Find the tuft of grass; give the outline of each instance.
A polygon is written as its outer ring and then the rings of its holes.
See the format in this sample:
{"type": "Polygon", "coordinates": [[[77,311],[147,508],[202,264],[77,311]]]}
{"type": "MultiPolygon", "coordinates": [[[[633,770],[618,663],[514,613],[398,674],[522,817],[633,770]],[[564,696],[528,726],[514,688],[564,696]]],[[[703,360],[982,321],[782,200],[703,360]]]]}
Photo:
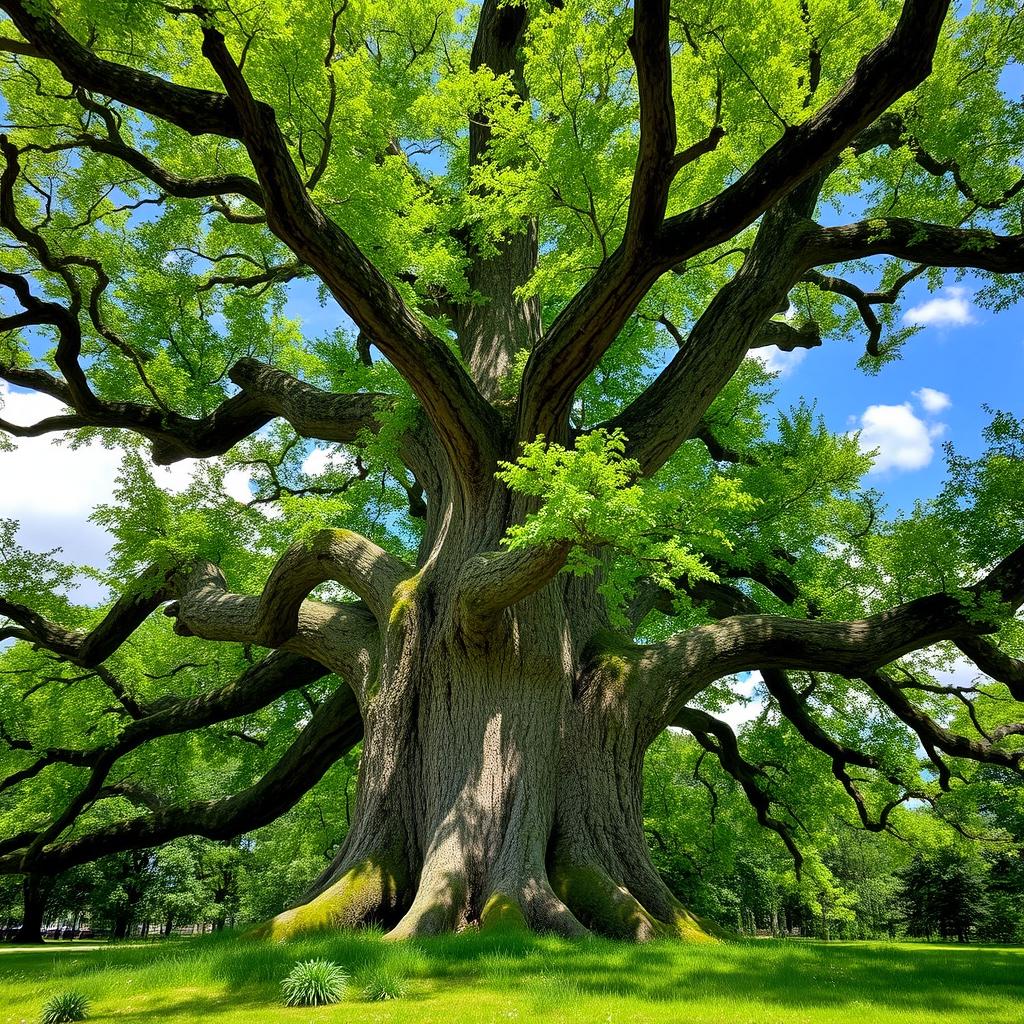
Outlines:
{"type": "Polygon", "coordinates": [[[347,991],[349,976],[341,966],[330,961],[319,959],[298,962],[281,984],[286,1006],[318,1006],[336,1003],[344,999],[347,991]]]}
{"type": "Polygon", "coordinates": [[[52,995],[44,1004],[41,1017],[42,1024],[70,1024],[86,1019],[88,1012],[89,1002],[86,996],[77,991],[68,991],[52,995]]]}
{"type": "Polygon", "coordinates": [[[0,946],[0,1024],[39,1024],[40,1003],[50,994],[77,988],[91,998],[90,1020],[164,1024],[308,1024],[312,1018],[362,1024],[444,1024],[487,1020],[555,1024],[587,1024],[608,1019],[646,1024],[677,1024],[681,1020],[712,1024],[907,1024],[923,1020],[931,1024],[1024,1024],[1024,947],[874,942],[825,944],[811,940],[754,940],[705,945],[660,941],[640,946],[600,939],[568,940],[502,931],[492,934],[468,930],[462,934],[394,943],[364,932],[326,932],[281,943],[256,941],[229,932],[137,946],[69,943],[23,950],[0,946]],[[343,1008],[300,1011],[283,1005],[281,981],[298,963],[312,960],[341,965],[353,976],[343,1008]],[[364,1001],[364,986],[377,970],[393,971],[408,983],[408,996],[385,1003],[364,1001]]]}
{"type": "Polygon", "coordinates": [[[408,993],[408,985],[405,976],[395,965],[386,963],[368,970],[361,980],[361,989],[364,1000],[372,1002],[385,1001],[402,998],[408,993]]]}

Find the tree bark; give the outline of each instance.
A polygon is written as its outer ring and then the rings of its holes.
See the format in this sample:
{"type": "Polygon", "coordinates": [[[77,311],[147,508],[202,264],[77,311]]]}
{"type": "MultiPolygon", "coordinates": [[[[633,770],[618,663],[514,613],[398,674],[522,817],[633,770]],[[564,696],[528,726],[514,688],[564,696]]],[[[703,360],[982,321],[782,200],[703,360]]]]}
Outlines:
{"type": "Polygon", "coordinates": [[[52,879],[37,874],[27,874],[23,882],[23,892],[24,906],[22,922],[14,941],[25,944],[38,944],[44,941],[42,932],[47,903],[53,883],[52,879]]]}
{"type": "Polygon", "coordinates": [[[625,695],[609,700],[608,673],[616,674],[615,659],[596,658],[583,641],[593,634],[587,600],[578,581],[552,583],[497,616],[489,615],[487,631],[474,631],[461,617],[452,571],[466,560],[446,558],[398,586],[385,635],[379,677],[360,696],[365,731],[356,809],[345,844],[303,902],[263,925],[262,933],[280,939],[311,930],[372,922],[389,927],[392,939],[456,931],[470,925],[526,928],[572,936],[594,932],[638,939],[670,934],[706,939],[711,930],[677,903],[649,861],[642,826],[642,762],[645,749],[660,728],[632,716],[625,695]]]}

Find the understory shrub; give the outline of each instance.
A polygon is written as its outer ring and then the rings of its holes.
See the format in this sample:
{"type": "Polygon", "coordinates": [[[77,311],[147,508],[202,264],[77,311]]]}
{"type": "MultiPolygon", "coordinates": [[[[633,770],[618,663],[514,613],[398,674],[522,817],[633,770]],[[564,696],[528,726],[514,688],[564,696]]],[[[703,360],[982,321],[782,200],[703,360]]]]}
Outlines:
{"type": "Polygon", "coordinates": [[[402,971],[396,967],[385,963],[370,970],[361,978],[361,987],[363,998],[367,1001],[385,1001],[404,997],[407,992],[407,981],[402,971]]]}
{"type": "Polygon", "coordinates": [[[43,1007],[41,1020],[43,1024],[68,1024],[86,1019],[89,1005],[88,998],[78,991],[69,991],[53,995],[46,1002],[43,1007]]]}
{"type": "Polygon", "coordinates": [[[340,965],[323,959],[298,962],[281,984],[287,1006],[316,1006],[332,1004],[344,1000],[348,983],[348,975],[340,965]]]}

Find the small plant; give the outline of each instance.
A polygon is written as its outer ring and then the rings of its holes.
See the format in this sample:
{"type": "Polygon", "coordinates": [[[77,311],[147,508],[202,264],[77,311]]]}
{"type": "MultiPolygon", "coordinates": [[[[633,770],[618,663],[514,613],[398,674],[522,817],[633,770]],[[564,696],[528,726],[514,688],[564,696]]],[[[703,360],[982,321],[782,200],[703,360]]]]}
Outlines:
{"type": "Polygon", "coordinates": [[[89,1001],[82,993],[74,991],[68,991],[54,995],[44,1003],[41,1020],[43,1024],[67,1024],[84,1020],[87,1016],[89,1001]]]}
{"type": "Polygon", "coordinates": [[[286,1006],[316,1006],[332,1004],[343,1000],[347,991],[348,975],[341,966],[323,959],[298,962],[281,984],[286,1006]]]}
{"type": "Polygon", "coordinates": [[[367,1001],[385,1001],[404,997],[407,992],[407,982],[402,972],[392,965],[382,965],[373,969],[366,974],[362,987],[363,998],[367,1001]]]}

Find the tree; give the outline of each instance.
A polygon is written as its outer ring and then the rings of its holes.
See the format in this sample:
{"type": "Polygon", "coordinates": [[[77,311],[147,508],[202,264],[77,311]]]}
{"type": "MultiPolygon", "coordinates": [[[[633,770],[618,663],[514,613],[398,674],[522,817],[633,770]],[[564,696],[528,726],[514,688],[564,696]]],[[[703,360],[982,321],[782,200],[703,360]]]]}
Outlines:
{"type": "Polygon", "coordinates": [[[27,574],[6,570],[0,632],[98,676],[120,708],[111,738],[89,747],[40,746],[9,730],[18,764],[5,789],[64,772],[78,787],[56,816],[3,840],[0,870],[40,874],[191,833],[223,839],[273,820],[363,738],[357,803],[345,844],[302,903],[267,924],[268,935],[381,920],[402,937],[497,921],[570,934],[706,937],[705,925],[678,903],[652,865],[643,834],[642,763],[645,749],[670,724],[685,727],[741,786],[761,821],[800,857],[768,760],[751,759],[716,710],[732,674],[759,669],[774,706],[851,798],[864,829],[883,830],[906,800],[942,800],[971,760],[1019,773],[1021,725],[961,733],[944,723],[960,695],[932,680],[916,651],[953,644],[1016,699],[1024,697],[1016,608],[1024,601],[1019,424],[997,419],[991,451],[913,519],[889,521],[859,479],[871,463],[852,438],[829,435],[808,406],[791,411],[770,433],[758,408],[770,380],[744,356],[760,346],[810,347],[865,326],[869,370],[895,357],[908,332],[893,329],[900,291],[914,278],[960,267],[991,275],[993,304],[1013,300],[1023,266],[1019,110],[999,92],[999,69],[1021,55],[1020,19],[997,3],[958,17],[944,1],[762,5],[546,3],[300,5],[3,0],[7,129],[0,141],[4,381],[54,398],[65,410],[30,424],[0,423],[14,437],[66,433],[126,449],[119,503],[97,514],[116,539],[109,579],[121,593],[101,617],[53,597],[69,570],[16,553],[27,574]],[[148,743],[226,722],[321,680],[327,692],[265,775],[230,796],[196,797],[104,824],[88,817],[114,765],[148,743]],[[272,652],[205,694],[145,705],[105,672],[161,606],[178,636],[272,652]],[[287,290],[310,280],[355,326],[304,340],[286,316],[287,290]],[[185,497],[161,492],[137,448],[144,439],[156,464],[210,460],[185,497]],[[866,218],[827,227],[817,211],[844,202],[866,218]],[[220,488],[241,467],[253,479],[240,503],[220,488]],[[309,440],[341,445],[313,472],[309,440]]]}

